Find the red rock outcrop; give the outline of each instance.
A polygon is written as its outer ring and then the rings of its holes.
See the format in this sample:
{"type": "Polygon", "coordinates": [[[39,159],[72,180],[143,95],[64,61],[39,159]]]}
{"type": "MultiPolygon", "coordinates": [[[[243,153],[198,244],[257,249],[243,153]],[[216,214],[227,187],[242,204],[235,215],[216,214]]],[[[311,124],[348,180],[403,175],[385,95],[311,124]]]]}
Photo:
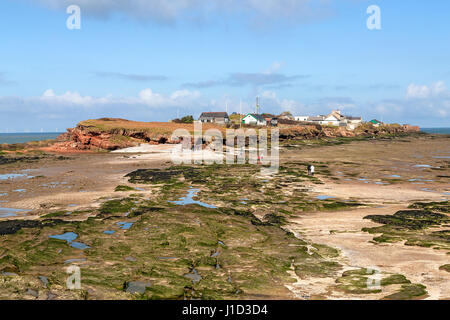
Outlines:
{"type": "MultiPolygon", "coordinates": [[[[77,125],[77,127],[69,129],[58,138],[58,142],[46,149],[50,151],[65,152],[96,151],[105,150],[114,150],[136,146],[142,143],[154,144],[179,143],[179,140],[173,141],[171,139],[173,130],[183,128],[167,123],[142,123],[129,121],[121,119],[101,119],[97,120],[89,120],[87,125],[83,122],[77,125]],[[96,125],[89,125],[89,121],[93,122],[96,125]]],[[[408,125],[384,125],[376,127],[368,122],[358,127],[354,130],[349,130],[345,127],[336,127],[316,125],[280,125],[280,140],[301,139],[313,139],[343,137],[372,136],[387,135],[398,135],[419,132],[421,128],[408,125]]],[[[189,132],[191,128],[186,127],[189,132]]]]}

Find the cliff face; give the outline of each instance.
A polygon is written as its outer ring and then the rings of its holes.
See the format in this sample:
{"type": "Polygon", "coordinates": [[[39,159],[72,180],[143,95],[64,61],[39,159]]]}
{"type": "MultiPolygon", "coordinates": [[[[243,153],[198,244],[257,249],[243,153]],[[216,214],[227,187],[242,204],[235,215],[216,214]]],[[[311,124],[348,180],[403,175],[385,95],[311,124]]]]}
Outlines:
{"type": "Polygon", "coordinates": [[[170,141],[170,134],[151,134],[147,132],[138,130],[126,130],[122,129],[100,132],[91,128],[78,125],[78,127],[67,129],[67,132],[58,137],[58,143],[53,146],[62,151],[79,150],[77,151],[86,150],[96,151],[101,150],[108,150],[110,151],[135,146],[141,143],[157,144],[164,143],[175,143],[179,141],[170,141]]]}
{"type": "MultiPolygon", "coordinates": [[[[58,142],[51,147],[52,151],[64,152],[114,150],[136,146],[142,143],[155,144],[167,144],[178,143],[179,140],[172,141],[172,135],[176,129],[181,129],[187,131],[193,134],[194,128],[194,124],[184,124],[164,122],[141,122],[112,118],[104,118],[102,119],[82,121],[74,128],[67,129],[67,132],[58,137],[58,142]]],[[[218,128],[223,131],[225,128],[212,124],[203,124],[203,130],[207,130],[213,128],[218,128]]]]}
{"type": "MultiPolygon", "coordinates": [[[[172,133],[177,129],[183,129],[193,134],[193,124],[157,123],[136,122],[120,119],[104,119],[83,121],[74,128],[69,129],[58,138],[58,142],[51,147],[51,151],[57,151],[64,152],[114,150],[135,146],[142,143],[155,144],[168,144],[179,143],[179,140],[172,140],[172,133]]],[[[384,125],[379,127],[375,127],[370,124],[364,124],[352,131],[341,127],[326,127],[318,125],[312,125],[292,126],[284,125],[280,126],[280,140],[299,139],[309,139],[343,137],[372,136],[389,135],[397,135],[421,131],[418,127],[394,125],[384,125]]],[[[203,131],[213,128],[221,129],[225,138],[225,128],[212,125],[203,125],[203,131]]]]}

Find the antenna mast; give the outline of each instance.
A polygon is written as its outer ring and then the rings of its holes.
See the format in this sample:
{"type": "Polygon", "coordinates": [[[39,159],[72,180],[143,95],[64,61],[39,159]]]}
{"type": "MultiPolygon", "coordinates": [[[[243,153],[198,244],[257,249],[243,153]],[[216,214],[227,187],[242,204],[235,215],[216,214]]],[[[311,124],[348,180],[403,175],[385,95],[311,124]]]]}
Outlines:
{"type": "Polygon", "coordinates": [[[257,95],[256,100],[256,114],[259,114],[260,109],[259,102],[259,98],[257,95]]]}

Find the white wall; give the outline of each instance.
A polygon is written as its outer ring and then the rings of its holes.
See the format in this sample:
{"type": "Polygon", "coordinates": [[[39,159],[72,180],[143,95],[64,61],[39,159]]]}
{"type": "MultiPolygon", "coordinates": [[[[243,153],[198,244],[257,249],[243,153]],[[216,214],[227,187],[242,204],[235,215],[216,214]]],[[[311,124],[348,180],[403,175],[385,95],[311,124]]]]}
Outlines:
{"type": "Polygon", "coordinates": [[[260,122],[256,120],[256,119],[249,115],[245,117],[241,120],[243,120],[245,124],[252,125],[257,125],[261,126],[266,125],[266,122],[260,122]]]}

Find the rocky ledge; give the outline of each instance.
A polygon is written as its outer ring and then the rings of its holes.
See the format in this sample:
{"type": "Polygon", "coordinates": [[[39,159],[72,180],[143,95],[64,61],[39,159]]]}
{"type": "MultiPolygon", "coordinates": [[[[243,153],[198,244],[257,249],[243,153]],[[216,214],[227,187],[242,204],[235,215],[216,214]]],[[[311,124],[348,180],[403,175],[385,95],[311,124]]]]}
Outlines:
{"type": "MultiPolygon", "coordinates": [[[[183,124],[164,122],[138,122],[121,119],[107,118],[102,119],[82,121],[74,128],[67,129],[67,132],[61,135],[55,144],[48,148],[50,151],[65,152],[113,150],[136,146],[142,143],[155,144],[170,144],[179,143],[179,140],[172,140],[172,133],[177,129],[185,129],[193,134],[194,124],[183,124]]],[[[347,137],[398,135],[421,132],[419,128],[414,126],[393,124],[376,127],[369,123],[365,123],[354,130],[349,130],[344,127],[335,127],[315,125],[283,125],[279,127],[281,140],[300,139],[313,139],[347,137]]],[[[211,124],[203,125],[203,131],[213,128],[217,128],[224,132],[225,128],[211,124]]]]}

